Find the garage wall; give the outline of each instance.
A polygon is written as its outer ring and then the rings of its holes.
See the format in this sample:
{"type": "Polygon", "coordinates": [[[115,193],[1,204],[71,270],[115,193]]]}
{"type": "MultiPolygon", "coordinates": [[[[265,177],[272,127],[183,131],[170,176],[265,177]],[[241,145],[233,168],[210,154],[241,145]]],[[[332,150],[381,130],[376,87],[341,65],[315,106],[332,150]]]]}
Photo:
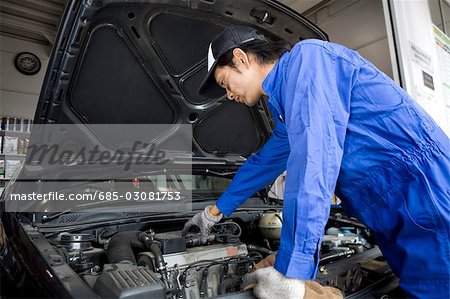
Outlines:
{"type": "Polygon", "coordinates": [[[34,114],[48,61],[49,47],[42,44],[19,39],[4,35],[0,35],[0,62],[1,66],[0,81],[0,115],[5,115],[26,118],[33,118],[34,114]],[[40,58],[42,64],[41,69],[36,75],[28,76],[17,71],[14,65],[14,57],[21,52],[30,52],[36,55],[40,58]]]}
{"type": "Polygon", "coordinates": [[[433,32],[433,25],[427,0],[406,1],[394,0],[389,0],[391,4],[396,38],[398,46],[400,68],[402,79],[406,90],[434,119],[441,128],[450,136],[450,89],[448,85],[449,77],[442,77],[447,75],[449,69],[447,61],[440,61],[433,32]],[[432,80],[432,85],[426,83],[424,76],[425,72],[432,80]],[[446,67],[447,73],[440,73],[446,67]]]}
{"type": "Polygon", "coordinates": [[[382,0],[334,0],[326,1],[303,14],[315,24],[316,24],[328,34],[331,41],[342,44],[358,52],[377,66],[381,70],[392,78],[394,78],[389,49],[387,33],[383,9],[382,0]]]}

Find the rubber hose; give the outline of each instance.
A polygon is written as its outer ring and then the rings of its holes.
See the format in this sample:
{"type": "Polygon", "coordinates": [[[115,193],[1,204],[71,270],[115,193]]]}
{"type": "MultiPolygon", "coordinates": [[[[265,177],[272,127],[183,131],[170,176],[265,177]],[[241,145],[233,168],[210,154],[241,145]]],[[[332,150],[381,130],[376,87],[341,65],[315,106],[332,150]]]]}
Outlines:
{"type": "Polygon", "coordinates": [[[157,270],[157,271],[161,273],[166,280],[168,276],[165,264],[165,261],[160,248],[157,243],[152,243],[150,247],[150,249],[153,253],[155,257],[155,263],[157,270]]]}
{"type": "Polygon", "coordinates": [[[322,265],[323,264],[334,260],[341,257],[353,254],[356,252],[352,249],[350,249],[346,250],[339,251],[336,253],[332,253],[326,254],[321,258],[319,263],[322,265]]]}
{"type": "Polygon", "coordinates": [[[256,245],[250,244],[248,244],[247,247],[248,251],[256,251],[262,254],[269,255],[273,253],[272,251],[264,247],[256,245]]]}
{"type": "Polygon", "coordinates": [[[108,244],[107,254],[109,263],[114,264],[124,262],[130,262],[133,264],[137,264],[132,248],[132,244],[138,242],[138,237],[141,232],[137,231],[130,231],[128,232],[120,232],[112,237],[108,244]]]}

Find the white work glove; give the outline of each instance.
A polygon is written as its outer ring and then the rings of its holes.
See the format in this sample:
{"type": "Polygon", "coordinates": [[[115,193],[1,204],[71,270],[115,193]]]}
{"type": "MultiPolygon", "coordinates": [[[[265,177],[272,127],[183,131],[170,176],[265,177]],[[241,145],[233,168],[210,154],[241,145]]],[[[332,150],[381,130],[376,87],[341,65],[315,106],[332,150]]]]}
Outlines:
{"type": "Polygon", "coordinates": [[[195,225],[200,228],[200,239],[202,244],[206,244],[208,235],[211,228],[213,226],[221,220],[223,216],[223,214],[216,216],[212,215],[209,211],[212,206],[207,206],[202,212],[198,213],[190,220],[186,223],[184,227],[182,232],[182,236],[186,236],[190,228],[195,225]]]}
{"type": "Polygon", "coordinates": [[[244,284],[248,286],[256,284],[253,290],[256,297],[260,299],[303,299],[305,294],[305,281],[300,279],[288,278],[276,270],[272,265],[258,270],[245,276],[244,279],[244,284]]]}

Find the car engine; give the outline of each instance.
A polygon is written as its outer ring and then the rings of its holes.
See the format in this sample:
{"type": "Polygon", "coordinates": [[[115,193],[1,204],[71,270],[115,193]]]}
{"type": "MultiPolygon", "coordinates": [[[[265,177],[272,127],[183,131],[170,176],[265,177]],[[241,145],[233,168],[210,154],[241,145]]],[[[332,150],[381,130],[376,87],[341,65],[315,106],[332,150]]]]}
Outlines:
{"type": "Polygon", "coordinates": [[[75,234],[61,233],[56,240],[58,249],[66,258],[69,264],[100,297],[107,298],[212,298],[240,291],[240,286],[243,276],[251,271],[252,267],[272,251],[265,248],[241,242],[239,238],[243,229],[234,221],[228,221],[217,225],[215,232],[209,235],[207,244],[201,244],[199,233],[190,234],[186,237],[181,237],[181,231],[174,231],[162,233],[156,233],[152,230],[142,231],[125,231],[117,233],[112,238],[99,242],[104,244],[103,248],[93,247],[95,236],[85,233],[75,234]]]}
{"type": "MultiPolygon", "coordinates": [[[[51,241],[73,270],[102,298],[184,298],[188,299],[207,298],[254,298],[251,291],[242,292],[240,287],[246,274],[252,272],[254,265],[278,249],[282,218],[281,212],[266,212],[261,214],[258,220],[250,223],[229,219],[215,226],[206,244],[201,244],[199,233],[191,233],[182,238],[180,230],[157,232],[151,228],[143,230],[124,230],[113,233],[107,229],[75,233],[61,233],[51,241]]],[[[358,294],[379,285],[380,281],[389,278],[393,281],[395,277],[373,241],[369,230],[354,219],[346,218],[338,213],[330,216],[322,246],[317,281],[322,284],[337,287],[346,295],[358,294]]]]}

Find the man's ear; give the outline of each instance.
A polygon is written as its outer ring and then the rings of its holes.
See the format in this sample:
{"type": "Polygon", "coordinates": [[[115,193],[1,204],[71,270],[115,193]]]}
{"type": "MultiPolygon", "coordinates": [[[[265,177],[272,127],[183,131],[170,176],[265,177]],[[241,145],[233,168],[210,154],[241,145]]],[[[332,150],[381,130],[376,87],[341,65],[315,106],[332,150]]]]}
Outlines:
{"type": "Polygon", "coordinates": [[[249,66],[250,62],[248,54],[241,49],[239,48],[235,48],[233,51],[233,56],[235,59],[235,64],[236,66],[239,65],[249,66]]]}

